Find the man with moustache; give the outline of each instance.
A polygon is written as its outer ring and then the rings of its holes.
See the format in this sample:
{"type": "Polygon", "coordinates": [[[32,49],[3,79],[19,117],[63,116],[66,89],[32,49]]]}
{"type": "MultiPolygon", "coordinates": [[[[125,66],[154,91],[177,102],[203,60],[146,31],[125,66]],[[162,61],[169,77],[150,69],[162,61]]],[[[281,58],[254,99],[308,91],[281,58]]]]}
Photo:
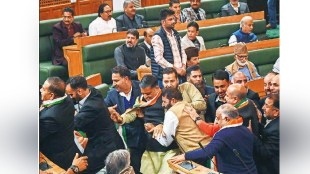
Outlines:
{"type": "MultiPolygon", "coordinates": [[[[139,82],[130,79],[130,71],[126,67],[122,66],[117,66],[112,69],[112,74],[113,88],[108,92],[106,97],[104,100],[109,109],[110,114],[113,115],[115,114],[120,115],[124,113],[128,109],[133,108],[136,98],[141,95],[140,87],[139,86],[139,82]]],[[[141,158],[143,153],[145,149],[145,143],[144,124],[143,119],[137,117],[133,122],[124,124],[119,126],[120,134],[126,141],[127,147],[129,148],[130,156],[130,163],[133,167],[136,174],[140,174],[141,158]]]]}
{"type": "Polygon", "coordinates": [[[280,94],[280,74],[278,74],[271,79],[270,90],[271,94],[280,94]]]}
{"type": "Polygon", "coordinates": [[[231,37],[230,37],[228,42],[229,46],[232,46],[240,42],[242,42],[246,43],[258,41],[257,37],[253,32],[252,34],[253,28],[253,18],[250,16],[245,16],[241,19],[240,24],[240,29],[232,33],[231,37]]]}
{"type": "Polygon", "coordinates": [[[76,153],[81,154],[78,148],[75,143],[74,138],[74,106],[71,99],[65,94],[65,82],[58,77],[49,77],[44,83],[40,90],[43,103],[40,109],[39,116],[39,148],[42,153],[48,158],[63,169],[66,169],[70,167],[72,163],[72,159],[74,158],[76,153]]]}
{"type": "Polygon", "coordinates": [[[116,130],[113,122],[110,117],[110,114],[102,96],[100,92],[96,89],[90,86],[88,86],[85,77],[79,76],[73,76],[67,81],[66,92],[77,104],[77,112],[74,119],[74,123],[76,130],[83,131],[86,135],[88,139],[88,142],[84,151],[84,155],[88,156],[88,169],[82,173],[89,173],[91,174],[96,173],[102,169],[105,165],[105,160],[109,153],[115,150],[125,148],[122,140],[120,136],[116,130]]]}
{"type": "Polygon", "coordinates": [[[186,76],[186,65],[187,57],[181,44],[181,39],[179,34],[174,28],[175,23],[174,11],[167,9],[162,9],[160,12],[161,25],[160,30],[156,31],[152,39],[151,57],[151,66],[152,74],[158,77],[158,81],[160,88],[163,88],[162,80],[163,76],[162,73],[163,69],[168,67],[172,67],[176,69],[177,73],[180,84],[186,81],[185,74],[186,76]]]}
{"type": "Polygon", "coordinates": [[[62,65],[67,66],[67,61],[64,57],[63,48],[64,46],[73,45],[74,43],[74,38],[79,37],[87,36],[87,34],[80,23],[74,22],[74,11],[70,8],[66,7],[63,11],[63,20],[59,22],[54,25],[52,30],[53,34],[53,37],[54,49],[52,53],[52,61],[53,65],[62,65]]]}
{"type": "Polygon", "coordinates": [[[242,42],[238,43],[234,46],[234,57],[235,61],[231,64],[225,67],[225,72],[226,70],[229,74],[229,79],[231,80],[232,75],[239,71],[244,73],[247,77],[247,80],[252,80],[260,77],[255,66],[252,62],[248,60],[248,52],[246,44],[242,42]]]}
{"type": "Polygon", "coordinates": [[[181,12],[181,8],[180,1],[178,0],[170,0],[169,5],[169,9],[175,12],[175,16],[174,14],[176,21],[176,23],[184,23],[185,21],[185,19],[182,10],[181,12]]]}
{"type": "Polygon", "coordinates": [[[127,31],[126,42],[116,48],[115,47],[114,55],[116,62],[118,66],[125,66],[130,70],[131,74],[131,79],[137,79],[137,74],[136,70],[142,65],[146,65],[146,57],[144,49],[138,45],[137,45],[139,37],[139,32],[135,29],[130,29],[127,31]]]}
{"type": "Polygon", "coordinates": [[[116,21],[117,31],[126,31],[129,29],[138,29],[147,27],[148,26],[144,26],[144,16],[137,14],[136,15],[136,10],[134,4],[135,3],[131,0],[125,0],[123,4],[124,14],[121,15],[116,18],[116,21]]]}
{"type": "Polygon", "coordinates": [[[279,174],[279,154],[280,134],[279,136],[280,128],[280,105],[279,94],[272,94],[268,96],[263,107],[264,115],[267,120],[265,125],[260,127],[260,136],[255,136],[254,150],[258,172],[258,173],[263,174],[279,174]]]}
{"type": "Polygon", "coordinates": [[[201,0],[190,0],[190,7],[186,8],[183,9],[183,13],[185,17],[185,21],[187,22],[194,21],[205,20],[206,18],[206,14],[204,10],[205,9],[200,8],[201,2],[201,0]]]}
{"type": "Polygon", "coordinates": [[[93,21],[89,24],[89,34],[90,36],[99,35],[110,33],[112,33],[116,31],[116,22],[114,18],[112,18],[112,10],[110,6],[108,4],[104,3],[100,5],[98,9],[98,17],[93,21]]]}
{"type": "Polygon", "coordinates": [[[179,85],[176,69],[169,67],[163,70],[163,84],[164,88],[174,88],[179,90],[182,94],[183,100],[187,102],[201,115],[203,115],[206,109],[207,104],[206,103],[203,97],[200,92],[192,83],[186,82],[179,85]]]}
{"type": "Polygon", "coordinates": [[[222,70],[217,70],[213,73],[212,78],[212,80],[214,88],[215,93],[210,94],[207,101],[207,108],[205,117],[205,121],[211,123],[212,123],[215,121],[216,113],[217,108],[223,104],[227,103],[226,102],[225,98],[226,92],[227,89],[230,84],[229,78],[229,74],[226,71],[222,70]]]}
{"type": "MultiPolygon", "coordinates": [[[[265,103],[265,101],[268,95],[269,96],[271,94],[270,85],[271,87],[271,82],[272,78],[276,76],[276,73],[272,71],[268,73],[264,78],[264,90],[266,94],[266,97],[263,98],[259,100],[260,108],[259,108],[261,112],[263,112],[262,107],[265,103]]],[[[263,121],[265,121],[264,117],[262,120],[263,121]]]]}
{"type": "Polygon", "coordinates": [[[238,1],[240,0],[230,0],[229,3],[228,3],[221,8],[221,17],[237,15],[247,13],[251,12],[250,11],[248,6],[247,3],[241,2],[238,1]]]}

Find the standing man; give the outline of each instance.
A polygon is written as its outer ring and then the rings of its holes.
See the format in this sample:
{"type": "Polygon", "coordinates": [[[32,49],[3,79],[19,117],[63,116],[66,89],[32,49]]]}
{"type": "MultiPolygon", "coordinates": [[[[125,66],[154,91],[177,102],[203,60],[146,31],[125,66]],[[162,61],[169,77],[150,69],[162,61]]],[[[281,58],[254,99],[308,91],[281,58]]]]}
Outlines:
{"type": "Polygon", "coordinates": [[[63,48],[63,46],[73,45],[74,43],[74,38],[79,37],[87,36],[87,34],[80,23],[74,22],[74,11],[70,8],[66,7],[63,11],[63,20],[59,22],[54,25],[52,30],[53,34],[54,49],[53,53],[52,60],[53,65],[62,65],[67,66],[67,61],[64,57],[63,48]]]}
{"type": "Polygon", "coordinates": [[[178,0],[170,0],[169,5],[169,9],[175,12],[175,17],[176,23],[184,23],[185,21],[185,19],[182,11],[181,10],[180,1],[178,0]]]}
{"type": "Polygon", "coordinates": [[[74,107],[72,101],[65,93],[65,82],[58,77],[49,77],[44,83],[40,90],[43,103],[40,109],[39,116],[39,148],[42,153],[48,158],[63,169],[67,169],[71,166],[72,160],[75,156],[75,154],[80,152],[74,141],[74,107]]]}
{"type": "Polygon", "coordinates": [[[279,174],[279,154],[280,134],[279,136],[280,130],[280,102],[278,94],[272,94],[268,96],[263,107],[264,116],[268,120],[264,127],[262,126],[260,130],[260,136],[255,137],[255,141],[254,152],[258,159],[256,163],[257,165],[258,172],[262,174],[279,174]]]}
{"type": "Polygon", "coordinates": [[[140,44],[138,45],[141,46],[143,49],[144,47],[145,53],[147,57],[146,59],[149,60],[149,62],[146,63],[149,65],[150,65],[150,59],[151,46],[152,46],[151,42],[152,38],[154,35],[154,31],[150,28],[149,28],[145,30],[144,33],[144,42],[143,42],[140,44]]]}
{"type": "Polygon", "coordinates": [[[180,84],[186,81],[185,74],[186,76],[186,64],[187,58],[184,50],[181,45],[181,39],[179,34],[174,28],[175,22],[174,11],[167,9],[162,9],[160,12],[161,25],[160,30],[156,31],[152,39],[151,58],[151,64],[152,74],[158,77],[159,84],[160,88],[163,88],[162,81],[162,73],[163,69],[167,67],[171,67],[175,68],[179,77],[180,84]]]}
{"type": "Polygon", "coordinates": [[[240,42],[242,42],[246,43],[258,41],[258,40],[257,36],[253,33],[252,32],[254,27],[253,24],[253,18],[250,16],[245,16],[241,19],[240,24],[240,29],[232,33],[231,37],[230,37],[228,42],[229,46],[232,46],[240,42]]]}
{"type": "Polygon", "coordinates": [[[112,10],[110,6],[108,4],[104,3],[100,5],[98,9],[98,17],[93,21],[89,24],[89,34],[90,36],[99,35],[116,32],[116,22],[114,18],[112,18],[112,10]]]}
{"type": "Polygon", "coordinates": [[[200,8],[201,2],[201,0],[190,0],[190,7],[186,8],[183,9],[183,12],[185,19],[186,22],[195,21],[205,20],[206,18],[206,14],[204,9],[200,8]]]}
{"type": "MultiPolygon", "coordinates": [[[[124,113],[128,109],[133,108],[136,98],[140,96],[141,93],[138,81],[134,81],[130,79],[130,71],[126,67],[122,66],[117,66],[112,69],[112,74],[113,88],[108,93],[104,100],[106,104],[109,108],[110,113],[120,115],[124,113]]],[[[140,118],[136,118],[133,122],[122,124],[123,131],[125,128],[125,135],[122,136],[126,138],[126,143],[130,153],[130,163],[133,167],[136,174],[140,174],[141,158],[145,148],[144,120],[140,118]]]]}
{"type": "Polygon", "coordinates": [[[277,0],[267,0],[268,14],[268,20],[269,24],[266,25],[267,30],[268,29],[272,29],[270,28],[274,29],[277,28],[277,7],[276,9],[277,5],[277,0]]]}
{"type": "Polygon", "coordinates": [[[75,116],[74,121],[76,129],[84,132],[88,138],[88,142],[86,147],[83,153],[88,156],[88,162],[89,166],[85,172],[91,174],[96,173],[102,169],[105,165],[105,160],[109,153],[115,150],[120,149],[125,149],[124,145],[120,136],[116,130],[113,122],[110,117],[110,114],[101,94],[98,90],[92,87],[87,85],[87,82],[85,78],[81,76],[75,76],[68,79],[66,89],[66,93],[74,100],[77,105],[77,112],[75,116]]]}
{"type": "Polygon", "coordinates": [[[182,39],[182,48],[186,49],[186,48],[190,47],[194,47],[198,48],[199,51],[206,50],[204,42],[204,40],[201,36],[197,36],[199,35],[199,24],[194,21],[192,21],[188,23],[187,28],[187,33],[182,39]]]}
{"type": "Polygon", "coordinates": [[[248,7],[247,3],[241,2],[238,1],[240,0],[230,0],[228,4],[224,5],[221,9],[221,17],[237,15],[246,13],[250,13],[249,7],[248,7]]]}
{"type": "Polygon", "coordinates": [[[132,0],[125,0],[123,4],[124,14],[121,15],[116,18],[116,21],[117,31],[126,31],[129,29],[138,29],[147,27],[148,26],[144,26],[144,16],[137,14],[136,15],[136,11],[134,3],[132,0]]]}
{"type": "Polygon", "coordinates": [[[216,111],[219,106],[226,103],[225,97],[227,88],[230,84],[229,78],[229,74],[226,71],[222,70],[217,70],[213,73],[212,78],[212,80],[214,88],[215,93],[210,94],[207,101],[207,108],[205,118],[206,122],[209,122],[213,123],[215,121],[216,111]]]}
{"type": "Polygon", "coordinates": [[[116,62],[118,66],[125,66],[130,70],[132,79],[137,79],[137,74],[136,70],[142,65],[146,65],[146,57],[144,49],[138,45],[137,45],[139,37],[139,32],[135,29],[130,29],[127,31],[126,42],[126,43],[119,46],[120,47],[115,48],[114,55],[116,62]]]}

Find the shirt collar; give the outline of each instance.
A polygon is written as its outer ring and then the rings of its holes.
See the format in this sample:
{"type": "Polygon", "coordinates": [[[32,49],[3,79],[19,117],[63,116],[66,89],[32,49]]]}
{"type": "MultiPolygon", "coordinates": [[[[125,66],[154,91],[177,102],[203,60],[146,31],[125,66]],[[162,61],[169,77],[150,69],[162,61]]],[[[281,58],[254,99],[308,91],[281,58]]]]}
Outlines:
{"type": "Polygon", "coordinates": [[[79,102],[80,106],[83,106],[84,103],[91,93],[91,90],[89,90],[89,94],[81,100],[79,102]]]}
{"type": "Polygon", "coordinates": [[[220,100],[219,96],[217,94],[217,97],[215,101],[216,102],[220,102],[218,101],[226,103],[226,101],[224,101],[220,100]]]}
{"type": "Polygon", "coordinates": [[[128,101],[130,100],[132,91],[132,85],[131,88],[127,96],[124,92],[119,92],[119,95],[126,98],[128,101]]]}
{"type": "MultiPolygon", "coordinates": [[[[240,3],[238,1],[238,7],[237,8],[241,7],[240,6],[240,3]]],[[[230,3],[233,8],[235,8],[232,3],[230,3]]]]}
{"type": "Polygon", "coordinates": [[[150,50],[151,46],[145,41],[144,42],[145,44],[150,50]]]}

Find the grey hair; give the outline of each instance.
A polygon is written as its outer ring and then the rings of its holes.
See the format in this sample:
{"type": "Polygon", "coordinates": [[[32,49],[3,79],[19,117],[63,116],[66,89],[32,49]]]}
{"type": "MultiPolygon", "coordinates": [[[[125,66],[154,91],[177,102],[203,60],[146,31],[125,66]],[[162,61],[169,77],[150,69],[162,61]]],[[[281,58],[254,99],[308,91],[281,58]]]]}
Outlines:
{"type": "Polygon", "coordinates": [[[123,4],[123,8],[125,8],[131,3],[135,3],[131,0],[125,0],[123,4]]]}
{"type": "Polygon", "coordinates": [[[242,75],[246,76],[243,72],[239,71],[236,72],[232,74],[231,83],[234,84],[235,80],[235,76],[239,74],[244,74],[242,75]]]}
{"type": "Polygon", "coordinates": [[[225,104],[221,105],[218,109],[221,114],[222,114],[222,118],[226,116],[232,118],[237,118],[235,117],[239,116],[238,110],[232,105],[230,104],[225,104]]]}
{"type": "Polygon", "coordinates": [[[254,19],[250,16],[245,16],[241,19],[240,24],[240,28],[242,28],[243,24],[244,26],[245,21],[249,20],[253,20],[254,19]]]}
{"type": "Polygon", "coordinates": [[[128,150],[120,149],[112,152],[108,155],[105,162],[106,164],[106,170],[108,174],[118,174],[124,169],[130,165],[130,152],[129,154],[128,150]]]}

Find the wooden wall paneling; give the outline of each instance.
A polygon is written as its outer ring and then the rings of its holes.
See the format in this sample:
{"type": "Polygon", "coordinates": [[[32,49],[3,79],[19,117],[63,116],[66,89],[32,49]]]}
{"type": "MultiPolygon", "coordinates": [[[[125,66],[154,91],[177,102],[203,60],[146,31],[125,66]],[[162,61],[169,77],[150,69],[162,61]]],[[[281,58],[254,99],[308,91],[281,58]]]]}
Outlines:
{"type": "Polygon", "coordinates": [[[39,20],[45,20],[50,19],[61,18],[62,16],[62,12],[65,7],[69,7],[73,9],[75,9],[75,5],[70,3],[65,3],[67,4],[55,5],[51,6],[43,7],[40,8],[40,13],[39,20]]]}
{"type": "MultiPolygon", "coordinates": [[[[151,6],[156,5],[168,4],[170,0],[141,0],[141,7],[151,6]]],[[[189,0],[180,0],[181,4],[183,2],[189,2],[189,0]]]]}
{"type": "Polygon", "coordinates": [[[75,76],[78,75],[82,75],[83,77],[83,67],[82,54],[81,49],[78,49],[77,45],[70,45],[72,46],[67,46],[63,47],[64,52],[64,56],[66,59],[68,63],[68,73],[69,77],[75,76]]]}

